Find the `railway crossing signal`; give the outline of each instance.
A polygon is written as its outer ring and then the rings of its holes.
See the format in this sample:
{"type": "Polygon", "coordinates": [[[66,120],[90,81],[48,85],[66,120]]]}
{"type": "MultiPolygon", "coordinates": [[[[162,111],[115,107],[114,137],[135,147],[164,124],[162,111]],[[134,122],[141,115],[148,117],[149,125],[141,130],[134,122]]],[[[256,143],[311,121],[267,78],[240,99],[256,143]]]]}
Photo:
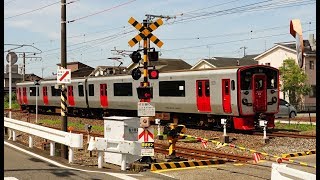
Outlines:
{"type": "Polygon", "coordinates": [[[138,51],[134,51],[131,55],[130,53],[130,57],[134,63],[139,63],[139,62],[141,59],[141,55],[138,51]]]}
{"type": "Polygon", "coordinates": [[[148,52],[148,59],[151,61],[158,61],[158,59],[159,55],[157,51],[152,51],[154,52],[148,52]]]}
{"type": "Polygon", "coordinates": [[[137,43],[143,39],[147,38],[149,39],[160,48],[161,48],[163,44],[164,43],[151,33],[151,32],[155,30],[161,25],[163,24],[163,23],[162,19],[159,19],[153,23],[148,26],[145,26],[140,23],[137,21],[132,17],[131,17],[128,22],[137,29],[137,30],[141,32],[133,38],[127,43],[132,47],[137,43]]]}
{"type": "Polygon", "coordinates": [[[159,71],[155,69],[151,70],[148,70],[149,79],[158,79],[159,77],[159,71]]]}
{"type": "Polygon", "coordinates": [[[139,68],[136,68],[132,70],[131,74],[133,79],[135,80],[139,80],[141,76],[141,70],[140,72],[139,68]]]}

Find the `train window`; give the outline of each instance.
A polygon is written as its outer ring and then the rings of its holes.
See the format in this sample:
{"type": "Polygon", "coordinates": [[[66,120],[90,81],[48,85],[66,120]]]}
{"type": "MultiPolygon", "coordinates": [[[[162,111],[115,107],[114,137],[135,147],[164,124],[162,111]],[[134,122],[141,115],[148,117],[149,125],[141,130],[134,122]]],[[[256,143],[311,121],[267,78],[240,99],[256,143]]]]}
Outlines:
{"type": "Polygon", "coordinates": [[[198,96],[201,97],[202,97],[202,83],[203,82],[199,81],[197,87],[198,87],[197,91],[198,89],[198,96]]]}
{"type": "Polygon", "coordinates": [[[225,94],[228,95],[229,95],[229,81],[225,81],[225,86],[224,84],[225,88],[225,94]]]}
{"type": "Polygon", "coordinates": [[[78,93],[80,97],[83,97],[84,95],[84,91],[82,83],[81,85],[78,85],[78,93]]]}
{"type": "Polygon", "coordinates": [[[94,84],[89,84],[89,96],[94,96],[94,84]]]}
{"type": "Polygon", "coordinates": [[[185,81],[160,81],[159,84],[159,96],[180,97],[185,97],[185,81]]]}
{"type": "Polygon", "coordinates": [[[205,96],[209,97],[210,95],[210,90],[209,81],[205,81],[205,96]]]}
{"type": "Polygon", "coordinates": [[[51,86],[51,92],[52,96],[60,96],[61,94],[61,90],[60,89],[56,89],[55,86],[51,86]]]}
{"type": "Polygon", "coordinates": [[[233,79],[231,82],[231,90],[235,90],[235,81],[233,79]]]}
{"type": "Polygon", "coordinates": [[[114,83],[114,96],[131,96],[133,95],[132,90],[132,83],[114,83]]]}
{"type": "MultiPolygon", "coordinates": [[[[36,96],[36,87],[30,87],[30,96],[36,96]]],[[[37,96],[39,96],[39,88],[37,88],[38,93],[37,96]]]]}

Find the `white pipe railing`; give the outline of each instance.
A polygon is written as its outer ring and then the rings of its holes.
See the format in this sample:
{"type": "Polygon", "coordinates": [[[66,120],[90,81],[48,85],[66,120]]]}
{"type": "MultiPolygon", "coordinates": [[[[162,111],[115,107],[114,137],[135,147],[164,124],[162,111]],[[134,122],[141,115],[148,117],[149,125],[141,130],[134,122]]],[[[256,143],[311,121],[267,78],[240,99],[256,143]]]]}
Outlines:
{"type": "MultiPolygon", "coordinates": [[[[16,142],[16,131],[19,131],[43,138],[51,141],[50,144],[50,156],[54,156],[55,148],[55,143],[59,143],[64,145],[69,146],[69,163],[73,162],[74,152],[74,148],[83,148],[83,134],[78,134],[66,132],[34,124],[26,122],[8,118],[4,117],[4,126],[12,130],[12,140],[16,142]]],[[[29,147],[33,147],[32,137],[29,136],[29,147]]],[[[9,137],[11,137],[11,134],[9,134],[9,137]]]]}
{"type": "Polygon", "coordinates": [[[290,176],[305,180],[316,180],[316,175],[314,174],[309,173],[291,168],[287,167],[284,165],[273,163],[272,166],[271,176],[271,180],[291,180],[293,179],[289,178],[290,176]]]}

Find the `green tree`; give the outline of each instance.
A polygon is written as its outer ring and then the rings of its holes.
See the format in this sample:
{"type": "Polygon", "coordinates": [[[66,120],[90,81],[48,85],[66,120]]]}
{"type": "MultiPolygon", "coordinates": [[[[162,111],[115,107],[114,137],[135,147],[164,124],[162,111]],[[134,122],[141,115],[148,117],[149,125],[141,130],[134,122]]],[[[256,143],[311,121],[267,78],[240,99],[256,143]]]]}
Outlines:
{"type": "Polygon", "coordinates": [[[279,68],[280,72],[280,76],[282,81],[282,85],[281,89],[283,92],[287,92],[289,96],[290,103],[294,104],[298,104],[301,100],[301,95],[306,95],[310,92],[311,88],[309,84],[307,83],[308,79],[307,75],[305,73],[296,63],[294,59],[290,58],[284,60],[282,66],[279,68]]]}

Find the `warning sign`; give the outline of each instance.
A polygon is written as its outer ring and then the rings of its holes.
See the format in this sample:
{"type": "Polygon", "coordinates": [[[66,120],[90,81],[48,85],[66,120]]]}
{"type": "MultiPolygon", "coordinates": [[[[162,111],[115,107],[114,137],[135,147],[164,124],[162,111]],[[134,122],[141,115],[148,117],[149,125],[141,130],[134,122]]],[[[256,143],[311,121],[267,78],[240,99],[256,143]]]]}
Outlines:
{"type": "Polygon", "coordinates": [[[69,83],[67,84],[71,83],[71,69],[58,69],[57,72],[57,83],[60,84],[69,83]]]}
{"type": "Polygon", "coordinates": [[[142,142],[141,145],[141,156],[154,156],[154,142],[142,142]]]}
{"type": "Polygon", "coordinates": [[[155,116],[155,103],[147,102],[138,102],[138,116],[155,116]]]}

